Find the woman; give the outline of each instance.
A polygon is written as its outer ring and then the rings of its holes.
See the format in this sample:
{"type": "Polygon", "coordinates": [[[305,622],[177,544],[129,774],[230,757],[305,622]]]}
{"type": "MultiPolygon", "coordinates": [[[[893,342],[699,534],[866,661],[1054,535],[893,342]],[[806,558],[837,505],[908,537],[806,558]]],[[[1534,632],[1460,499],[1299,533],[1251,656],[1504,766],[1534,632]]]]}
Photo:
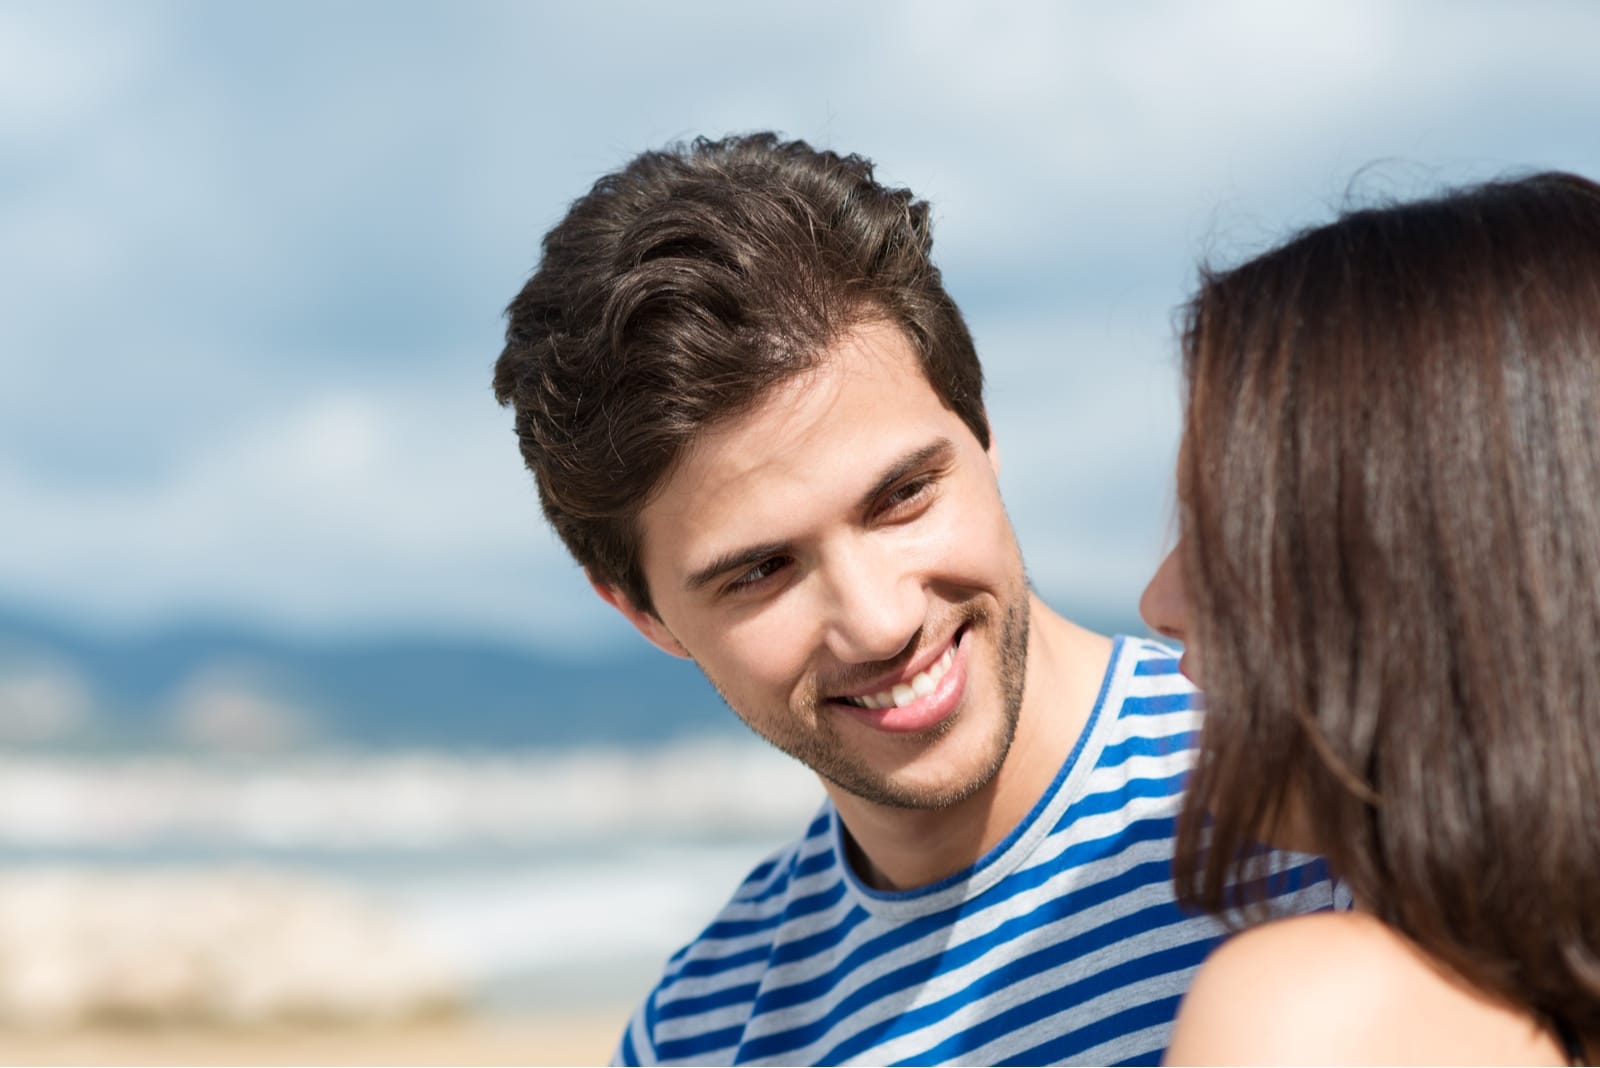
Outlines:
{"type": "Polygon", "coordinates": [[[1181,825],[1175,875],[1189,903],[1224,914],[1251,903],[1253,841],[1323,853],[1356,898],[1354,912],[1297,917],[1253,927],[1224,944],[1203,966],[1182,1008],[1168,1055],[1170,1062],[1572,1063],[1600,1053],[1600,186],[1572,175],[1545,174],[1457,191],[1428,201],[1350,213],[1224,274],[1205,273],[1184,325],[1187,410],[1177,473],[1181,540],[1147,589],[1140,609],[1154,629],[1185,642],[1184,671],[1207,691],[1208,718],[1181,825]]]}

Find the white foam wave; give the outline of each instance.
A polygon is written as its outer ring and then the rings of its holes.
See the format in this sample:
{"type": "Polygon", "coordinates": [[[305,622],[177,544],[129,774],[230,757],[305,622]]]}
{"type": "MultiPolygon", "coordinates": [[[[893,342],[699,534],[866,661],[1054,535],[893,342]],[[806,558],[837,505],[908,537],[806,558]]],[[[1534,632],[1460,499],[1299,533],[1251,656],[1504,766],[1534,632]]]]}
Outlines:
{"type": "Polygon", "coordinates": [[[604,839],[703,836],[723,839],[791,834],[817,806],[822,794],[814,777],[779,753],[753,743],[707,739],[640,754],[618,749],[470,757],[439,754],[316,754],[241,762],[174,756],[78,757],[10,754],[0,757],[0,848],[128,849],[170,844],[233,846],[244,849],[366,850],[587,844],[604,839]]]}

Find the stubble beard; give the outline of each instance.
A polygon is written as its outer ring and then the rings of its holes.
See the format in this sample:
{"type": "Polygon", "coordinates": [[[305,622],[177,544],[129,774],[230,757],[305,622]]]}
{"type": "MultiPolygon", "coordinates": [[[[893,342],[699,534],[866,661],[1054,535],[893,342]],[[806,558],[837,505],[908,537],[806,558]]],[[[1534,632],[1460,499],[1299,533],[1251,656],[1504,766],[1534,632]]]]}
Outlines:
{"type": "MultiPolygon", "coordinates": [[[[745,717],[740,717],[770,743],[842,789],[874,804],[903,809],[934,810],[960,804],[987,786],[1003,766],[1016,733],[1025,689],[1029,627],[1029,594],[1025,587],[1003,612],[996,632],[993,613],[976,606],[961,615],[973,638],[995,631],[1000,713],[993,732],[986,741],[987,759],[974,774],[960,781],[934,785],[898,781],[894,773],[875,768],[857,758],[834,728],[834,718],[820,707],[820,698],[814,693],[802,701],[805,706],[785,722],[796,724],[815,724],[815,729],[762,729],[745,717]]],[[[972,711],[964,706],[928,730],[908,735],[907,740],[926,748],[950,733],[972,711]]],[[[727,694],[714,678],[712,682],[727,701],[727,694]]]]}

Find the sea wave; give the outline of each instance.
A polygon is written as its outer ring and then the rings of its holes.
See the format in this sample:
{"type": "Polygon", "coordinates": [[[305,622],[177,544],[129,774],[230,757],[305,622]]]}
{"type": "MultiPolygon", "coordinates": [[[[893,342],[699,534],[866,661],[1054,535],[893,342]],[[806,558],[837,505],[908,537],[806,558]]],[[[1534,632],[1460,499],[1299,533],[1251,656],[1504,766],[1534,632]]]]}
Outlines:
{"type": "Polygon", "coordinates": [[[245,760],[179,754],[74,756],[13,753],[0,756],[0,849],[131,849],[197,845],[279,850],[411,850],[477,846],[527,848],[658,837],[758,838],[791,831],[813,811],[822,797],[815,778],[783,755],[757,744],[717,738],[686,742],[648,752],[600,748],[479,755],[441,753],[321,752],[245,760]]]}
{"type": "Polygon", "coordinates": [[[0,755],[0,913],[11,918],[0,932],[0,1026],[73,1026],[111,1019],[234,1026],[288,1019],[391,1020],[459,1003],[472,1012],[622,1011],[648,990],[667,955],[707,922],[750,867],[804,828],[822,797],[816,778],[780,754],[752,743],[710,738],[651,752],[609,749],[476,755],[327,752],[246,761],[182,755],[0,755]],[[225,977],[207,988],[196,977],[225,977]]]}

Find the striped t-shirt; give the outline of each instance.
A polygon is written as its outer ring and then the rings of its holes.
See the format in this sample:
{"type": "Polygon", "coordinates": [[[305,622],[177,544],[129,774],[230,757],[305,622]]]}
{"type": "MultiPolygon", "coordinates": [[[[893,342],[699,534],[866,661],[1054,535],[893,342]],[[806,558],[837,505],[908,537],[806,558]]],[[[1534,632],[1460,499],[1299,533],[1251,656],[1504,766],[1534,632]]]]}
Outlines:
{"type": "MultiPolygon", "coordinates": [[[[1174,899],[1170,864],[1180,792],[1198,740],[1198,703],[1171,650],[1145,639],[1118,638],[1094,709],[1078,743],[1040,801],[1012,833],[972,867],[926,888],[885,894],[862,885],[843,856],[839,818],[827,803],[802,839],[755,869],[713,923],[668,962],[661,982],[632,1020],[615,1055],[623,1064],[943,1064],[1158,1063],[1182,994],[1202,959],[1224,933],[1218,921],[1182,912],[1174,899]]],[[[1310,911],[1332,905],[1332,890],[1321,861],[1292,857],[1285,911],[1310,911]]]]}

